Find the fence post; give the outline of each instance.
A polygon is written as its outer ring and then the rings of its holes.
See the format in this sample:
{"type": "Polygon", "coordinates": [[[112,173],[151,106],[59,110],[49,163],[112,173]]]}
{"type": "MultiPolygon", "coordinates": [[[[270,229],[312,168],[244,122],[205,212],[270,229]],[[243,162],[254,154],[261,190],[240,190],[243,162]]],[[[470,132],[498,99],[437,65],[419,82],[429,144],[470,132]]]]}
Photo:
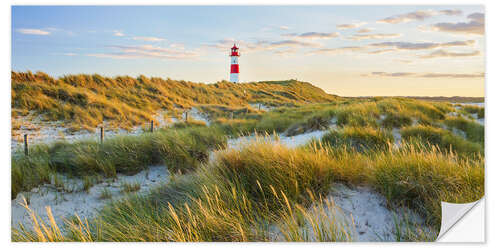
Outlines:
{"type": "Polygon", "coordinates": [[[258,105],[258,109],[260,112],[261,108],[261,103],[259,103],[258,105]]]}
{"type": "Polygon", "coordinates": [[[26,134],[24,134],[24,152],[27,157],[29,155],[28,142],[28,135],[26,134]]]}
{"type": "Polygon", "coordinates": [[[185,120],[187,123],[188,119],[188,113],[189,112],[185,111],[185,120]]]}
{"type": "Polygon", "coordinates": [[[234,112],[232,111],[230,115],[230,116],[231,121],[234,117],[234,112]]]}
{"type": "Polygon", "coordinates": [[[103,143],[104,135],[104,130],[102,125],[100,128],[100,143],[102,144],[103,143]]]}
{"type": "Polygon", "coordinates": [[[153,132],[154,128],[154,124],[153,120],[151,120],[150,125],[150,132],[153,132]]]}

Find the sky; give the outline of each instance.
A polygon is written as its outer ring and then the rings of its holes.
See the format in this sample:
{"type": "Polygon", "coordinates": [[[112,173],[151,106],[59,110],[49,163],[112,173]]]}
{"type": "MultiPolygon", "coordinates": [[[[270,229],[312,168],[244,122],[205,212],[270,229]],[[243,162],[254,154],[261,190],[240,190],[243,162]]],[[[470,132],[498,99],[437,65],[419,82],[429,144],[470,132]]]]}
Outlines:
{"type": "Polygon", "coordinates": [[[99,74],[111,77],[121,75],[137,76],[142,75],[209,83],[229,79],[230,62],[229,53],[234,42],[240,47],[240,82],[295,79],[312,83],[329,93],[345,96],[484,96],[485,51],[484,40],[484,10],[482,6],[412,6],[408,5],[398,6],[383,5],[375,6],[330,6],[12,6],[12,71],[42,71],[56,77],[71,74],[99,74]]]}

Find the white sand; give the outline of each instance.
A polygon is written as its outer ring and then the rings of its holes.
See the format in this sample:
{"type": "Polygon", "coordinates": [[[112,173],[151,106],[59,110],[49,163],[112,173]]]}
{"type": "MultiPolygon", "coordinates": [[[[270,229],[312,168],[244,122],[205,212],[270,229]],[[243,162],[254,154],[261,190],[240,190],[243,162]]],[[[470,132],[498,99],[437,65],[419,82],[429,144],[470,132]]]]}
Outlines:
{"type": "Polygon", "coordinates": [[[351,188],[341,184],[335,184],[327,198],[333,200],[338,208],[341,209],[342,213],[335,213],[346,215],[346,221],[354,221],[354,225],[350,224],[355,228],[354,236],[354,240],[363,242],[372,241],[395,241],[395,216],[400,220],[406,216],[413,222],[419,224],[423,224],[423,220],[416,214],[409,210],[397,209],[395,212],[387,208],[387,199],[369,187],[357,187],[351,188]]]}
{"type": "MultiPolygon", "coordinates": [[[[286,145],[291,148],[299,147],[304,145],[313,139],[321,139],[322,136],[328,132],[328,130],[323,130],[321,131],[315,131],[297,135],[288,137],[283,134],[280,134],[275,136],[271,135],[266,137],[259,135],[260,139],[274,142],[275,143],[281,143],[286,145]]],[[[228,149],[240,149],[253,142],[257,139],[255,135],[248,136],[244,136],[228,140],[228,149]]]]}
{"type": "Polygon", "coordinates": [[[401,146],[402,137],[400,131],[400,129],[398,128],[393,128],[392,130],[392,134],[394,138],[394,144],[393,144],[395,148],[400,148],[401,146]]]}
{"type": "Polygon", "coordinates": [[[201,112],[196,108],[195,109],[194,107],[189,110],[188,115],[189,116],[188,118],[193,120],[202,121],[208,126],[210,125],[210,121],[207,115],[201,112]]]}
{"type": "Polygon", "coordinates": [[[91,218],[95,216],[102,207],[110,201],[110,199],[100,199],[99,197],[103,189],[109,189],[113,200],[120,199],[128,195],[120,190],[122,183],[140,183],[141,187],[137,193],[142,194],[146,193],[154,187],[167,182],[169,174],[165,166],[153,166],[133,176],[118,175],[116,179],[108,179],[101,183],[97,184],[90,188],[88,192],[83,191],[83,181],[79,179],[65,179],[64,183],[68,189],[76,189],[74,192],[57,189],[54,185],[48,184],[33,189],[29,192],[23,192],[19,193],[15,200],[11,200],[11,214],[12,218],[11,222],[13,227],[17,227],[21,223],[31,229],[31,221],[27,212],[18,202],[22,202],[22,196],[29,197],[29,207],[46,221],[47,219],[45,207],[49,205],[59,226],[64,219],[76,214],[82,218],[91,218]]]}
{"type": "MultiPolygon", "coordinates": [[[[334,223],[339,227],[345,228],[347,232],[351,233],[352,240],[358,242],[391,241],[396,241],[396,223],[402,221],[407,217],[411,224],[419,225],[423,225],[423,219],[415,213],[407,209],[398,208],[393,211],[387,207],[387,199],[369,187],[349,187],[343,184],[334,184],[325,201],[330,204],[335,204],[332,206],[322,205],[328,219],[319,216],[319,214],[317,219],[322,219],[324,223],[334,223]]],[[[277,225],[271,225],[269,233],[272,241],[284,241],[285,239],[277,225]]],[[[302,227],[313,242],[317,240],[314,236],[314,231],[310,223],[306,222],[302,227]]],[[[312,206],[321,206],[321,203],[314,203],[308,210],[309,213],[314,212],[312,206]]],[[[426,230],[431,230],[422,226],[426,230]]]]}

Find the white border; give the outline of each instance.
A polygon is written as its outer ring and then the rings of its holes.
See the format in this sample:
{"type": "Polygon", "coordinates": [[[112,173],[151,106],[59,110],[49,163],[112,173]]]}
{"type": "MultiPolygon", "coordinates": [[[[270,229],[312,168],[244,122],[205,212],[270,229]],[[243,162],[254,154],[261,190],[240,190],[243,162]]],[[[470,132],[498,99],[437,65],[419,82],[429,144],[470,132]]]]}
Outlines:
{"type": "MultiPolygon", "coordinates": [[[[409,244],[387,243],[378,243],[385,249],[399,249],[404,248],[415,249],[441,247],[447,247],[455,249],[469,249],[473,247],[494,247],[498,248],[500,241],[498,226],[499,220],[500,206],[498,202],[499,182],[495,180],[499,175],[500,162],[494,156],[500,148],[499,142],[500,138],[498,129],[500,125],[496,112],[500,105],[499,71],[500,43],[498,27],[500,23],[500,9],[497,1],[478,0],[474,1],[454,0],[442,0],[400,1],[392,0],[388,1],[346,0],[342,1],[314,0],[271,0],[239,1],[222,0],[214,1],[187,0],[183,1],[151,0],[142,1],[136,0],[87,0],[56,0],[46,1],[34,0],[12,1],[2,1],[0,16],[3,39],[1,40],[2,56],[1,85],[0,110],[3,120],[0,124],[1,128],[0,153],[3,161],[2,168],[3,185],[1,191],[3,204],[0,212],[2,220],[0,226],[1,230],[2,242],[6,247],[48,249],[85,248],[105,249],[111,247],[119,247],[123,249],[137,249],[141,248],[156,249],[174,247],[178,249],[204,248],[231,249],[238,247],[273,249],[284,247],[292,249],[301,249],[305,247],[313,247],[317,249],[329,249],[333,247],[340,247],[350,249],[364,248],[375,245],[358,243],[334,244],[309,243],[306,245],[299,243],[198,243],[193,244],[173,243],[128,243],[117,245],[111,245],[103,243],[80,244],[76,243],[50,244],[10,243],[10,127],[10,85],[11,23],[11,5],[146,5],[300,5],[323,4],[354,5],[372,5],[376,4],[391,5],[471,5],[484,4],[486,11],[486,103],[486,134],[487,138],[486,151],[487,166],[486,173],[486,194],[492,193],[492,195],[486,195],[487,219],[486,240],[488,244],[413,243],[409,244]]],[[[475,222],[481,221],[473,216],[483,216],[479,213],[469,213],[475,222]]],[[[474,230],[472,224],[465,223],[465,230],[474,230]]],[[[458,223],[453,231],[459,229],[462,223],[458,223]]]]}

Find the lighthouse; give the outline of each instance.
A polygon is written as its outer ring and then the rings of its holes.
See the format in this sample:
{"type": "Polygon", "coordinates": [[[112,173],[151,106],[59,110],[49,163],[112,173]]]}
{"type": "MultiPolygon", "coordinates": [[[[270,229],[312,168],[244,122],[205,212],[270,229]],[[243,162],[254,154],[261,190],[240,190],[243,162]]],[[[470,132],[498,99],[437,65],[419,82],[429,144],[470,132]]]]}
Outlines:
{"type": "Polygon", "coordinates": [[[231,57],[230,76],[230,82],[234,83],[238,83],[239,81],[239,69],[238,58],[240,55],[238,50],[240,49],[234,44],[235,45],[231,48],[231,52],[230,57],[231,57]]]}

